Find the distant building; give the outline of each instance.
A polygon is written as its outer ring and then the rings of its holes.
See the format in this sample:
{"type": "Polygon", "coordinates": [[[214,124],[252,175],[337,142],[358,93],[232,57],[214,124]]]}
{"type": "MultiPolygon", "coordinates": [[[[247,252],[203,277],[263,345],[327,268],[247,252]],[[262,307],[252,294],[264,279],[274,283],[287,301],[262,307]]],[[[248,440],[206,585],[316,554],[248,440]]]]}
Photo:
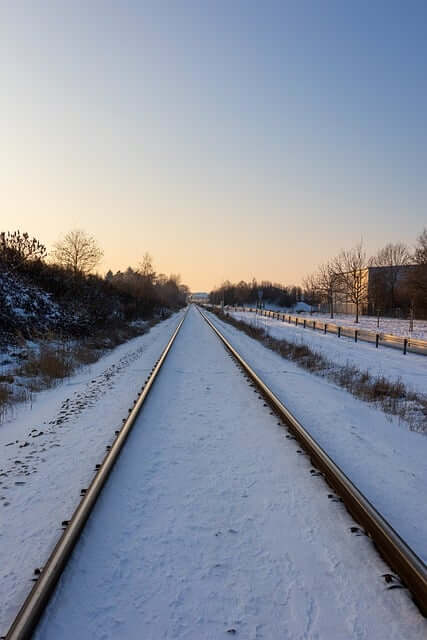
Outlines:
{"type": "MultiPolygon", "coordinates": [[[[379,312],[383,314],[387,313],[396,314],[407,313],[411,302],[409,281],[411,275],[417,267],[416,265],[405,265],[403,266],[371,266],[361,271],[361,280],[363,292],[359,313],[371,315],[379,312]]],[[[334,313],[355,314],[357,307],[345,290],[340,290],[339,285],[333,295],[334,313]]],[[[319,308],[323,312],[329,312],[329,307],[327,303],[322,303],[319,308]]]]}

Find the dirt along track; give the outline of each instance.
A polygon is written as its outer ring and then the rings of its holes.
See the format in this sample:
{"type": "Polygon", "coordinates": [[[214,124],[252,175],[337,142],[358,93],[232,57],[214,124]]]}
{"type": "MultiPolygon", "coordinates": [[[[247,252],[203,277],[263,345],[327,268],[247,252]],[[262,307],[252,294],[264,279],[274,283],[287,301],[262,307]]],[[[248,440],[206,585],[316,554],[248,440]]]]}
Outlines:
{"type": "Polygon", "coordinates": [[[36,633],[36,638],[218,638],[230,634],[248,638],[425,638],[426,623],[404,589],[388,590],[382,575],[389,571],[367,537],[351,529],[355,524],[340,502],[328,499],[329,491],[323,480],[311,472],[311,464],[256,393],[197,311],[191,308],[122,453],[93,512],[36,633]]]}

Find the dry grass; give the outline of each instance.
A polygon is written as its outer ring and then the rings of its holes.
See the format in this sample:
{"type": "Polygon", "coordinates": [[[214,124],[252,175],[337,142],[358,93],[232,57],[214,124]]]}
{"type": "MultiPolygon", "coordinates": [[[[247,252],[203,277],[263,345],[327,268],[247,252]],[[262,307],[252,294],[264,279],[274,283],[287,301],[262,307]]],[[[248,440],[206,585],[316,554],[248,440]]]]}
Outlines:
{"type": "Polygon", "coordinates": [[[0,384],[5,384],[3,383],[12,384],[14,381],[14,376],[10,374],[5,374],[7,375],[0,375],[0,384]]]}
{"type": "Polygon", "coordinates": [[[363,371],[348,363],[344,365],[337,365],[303,343],[290,342],[284,339],[280,340],[268,335],[263,328],[256,328],[227,314],[211,309],[219,318],[260,342],[283,357],[292,361],[310,372],[326,378],[365,402],[372,403],[387,414],[394,415],[407,422],[411,429],[427,433],[427,396],[407,389],[402,380],[391,381],[383,376],[374,376],[367,371],[363,371]]]}
{"type": "Polygon", "coordinates": [[[77,345],[73,350],[73,356],[77,362],[81,365],[87,365],[95,363],[103,353],[103,350],[101,350],[85,343],[77,345]]]}
{"type": "Polygon", "coordinates": [[[65,340],[62,335],[49,331],[42,334],[33,332],[31,336],[32,341],[38,344],[38,349],[29,349],[27,341],[21,333],[16,334],[16,344],[20,349],[13,354],[18,364],[14,371],[0,376],[0,425],[14,405],[21,402],[31,402],[34,393],[56,386],[61,381],[68,377],[81,366],[93,364],[107,351],[131,339],[146,333],[159,322],[160,318],[154,318],[148,321],[130,324],[121,323],[109,328],[98,331],[95,335],[77,340],[65,340]]]}
{"type": "Polygon", "coordinates": [[[42,335],[33,333],[32,340],[38,343],[38,349],[29,350],[25,339],[21,334],[17,334],[17,343],[21,350],[14,355],[19,362],[14,371],[5,375],[0,375],[0,424],[15,403],[31,401],[34,393],[56,386],[61,381],[68,377],[81,366],[93,364],[106,352],[127,341],[145,333],[160,321],[156,318],[144,323],[122,324],[98,332],[93,336],[78,340],[64,340],[61,335],[55,334],[50,331],[42,335]]]}
{"type": "Polygon", "coordinates": [[[10,405],[10,399],[11,393],[10,389],[7,384],[0,383],[0,421],[2,421],[10,405]]]}
{"type": "Polygon", "coordinates": [[[49,388],[57,381],[68,377],[75,369],[75,363],[70,348],[65,344],[57,346],[47,343],[42,343],[38,353],[31,352],[27,360],[18,369],[17,374],[26,378],[37,378],[41,380],[42,388],[49,388]]]}
{"type": "MultiPolygon", "coordinates": [[[[97,360],[104,351],[115,348],[117,346],[131,339],[144,334],[147,330],[145,327],[129,325],[124,325],[100,331],[95,335],[90,337],[79,343],[78,349],[82,348],[86,353],[86,357],[91,358],[88,354],[89,351],[98,352],[97,360]]],[[[84,363],[85,354],[81,353],[83,358],[82,363],[84,363]]],[[[148,326],[154,326],[157,322],[155,321],[148,326]]]]}
{"type": "Polygon", "coordinates": [[[106,331],[102,331],[91,337],[80,341],[58,341],[57,337],[49,335],[47,340],[40,341],[39,353],[33,351],[29,353],[17,370],[16,374],[28,379],[28,386],[33,392],[53,386],[59,381],[68,377],[80,366],[94,363],[107,351],[130,339],[145,333],[145,329],[140,327],[122,326],[106,331]]]}

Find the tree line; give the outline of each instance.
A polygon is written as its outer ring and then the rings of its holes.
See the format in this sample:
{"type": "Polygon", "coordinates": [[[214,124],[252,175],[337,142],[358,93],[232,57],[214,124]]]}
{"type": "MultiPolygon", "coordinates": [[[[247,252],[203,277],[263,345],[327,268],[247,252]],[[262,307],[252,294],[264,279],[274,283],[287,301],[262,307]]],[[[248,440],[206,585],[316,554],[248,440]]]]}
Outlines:
{"type": "MultiPolygon", "coordinates": [[[[107,273],[105,277],[93,272],[104,254],[95,238],[81,230],[72,230],[55,243],[50,253],[40,240],[20,231],[0,231],[0,273],[14,274],[47,292],[68,311],[65,329],[71,334],[85,335],[110,324],[151,317],[156,312],[162,314],[168,309],[176,309],[186,304],[188,289],[181,281],[178,275],[156,274],[151,256],[146,252],[137,268],[129,267],[125,272],[107,273]]],[[[4,314],[0,316],[0,328],[7,329],[7,320],[4,314]]]]}
{"type": "Polygon", "coordinates": [[[237,305],[246,304],[254,304],[264,301],[289,308],[302,300],[316,308],[320,306],[327,307],[332,318],[339,303],[348,302],[352,303],[357,323],[361,312],[378,315],[417,315],[417,317],[427,317],[427,227],[418,235],[414,251],[403,243],[388,243],[373,256],[368,256],[362,242],[350,249],[341,251],[338,255],[317,267],[316,271],[303,279],[303,287],[287,286],[266,281],[257,281],[233,283],[227,280],[210,292],[210,302],[214,304],[237,305]]]}
{"type": "Polygon", "coordinates": [[[267,281],[258,282],[255,278],[250,282],[241,281],[238,283],[234,284],[227,280],[218,287],[211,291],[209,295],[210,302],[214,304],[237,305],[262,303],[266,301],[284,307],[290,307],[294,305],[303,298],[303,291],[301,287],[293,286],[287,286],[267,281]]]}

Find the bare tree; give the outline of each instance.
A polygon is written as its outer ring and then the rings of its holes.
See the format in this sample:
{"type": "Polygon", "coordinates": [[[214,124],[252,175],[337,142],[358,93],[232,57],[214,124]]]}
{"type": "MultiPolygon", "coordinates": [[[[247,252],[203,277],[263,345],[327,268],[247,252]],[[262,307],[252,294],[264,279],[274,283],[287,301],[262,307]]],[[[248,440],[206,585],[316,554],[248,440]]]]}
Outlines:
{"type": "Polygon", "coordinates": [[[368,297],[368,262],[362,241],[352,249],[343,251],[332,261],[333,269],[337,278],[337,283],[339,291],[345,294],[350,301],[355,304],[356,310],[355,322],[359,323],[359,312],[362,304],[366,302],[368,297]]]}
{"type": "Polygon", "coordinates": [[[410,252],[405,244],[401,243],[389,243],[378,252],[371,261],[371,265],[386,268],[383,272],[383,283],[389,288],[390,294],[390,304],[392,311],[395,306],[395,297],[396,285],[401,277],[402,267],[409,264],[411,260],[410,252]]]}
{"type": "Polygon", "coordinates": [[[312,285],[321,297],[327,302],[330,312],[330,317],[334,318],[334,295],[338,288],[339,282],[335,268],[334,261],[330,261],[319,266],[317,271],[314,275],[312,285]]]}
{"type": "Polygon", "coordinates": [[[377,317],[377,327],[379,327],[380,318],[387,306],[386,294],[387,292],[387,285],[385,275],[382,269],[372,269],[369,275],[369,303],[371,304],[373,311],[377,317]]]}
{"type": "Polygon", "coordinates": [[[156,275],[153,265],[153,260],[151,255],[146,251],[138,268],[138,273],[145,278],[148,282],[153,283],[156,275]]]}
{"type": "Polygon", "coordinates": [[[91,272],[99,262],[103,256],[103,252],[98,245],[94,237],[91,236],[81,229],[77,229],[67,233],[62,240],[58,241],[54,246],[52,254],[55,261],[63,267],[71,269],[75,275],[80,274],[87,274],[91,272]]]}
{"type": "Polygon", "coordinates": [[[28,233],[22,233],[18,230],[13,232],[0,232],[0,258],[5,262],[13,269],[19,268],[23,263],[35,260],[40,260],[46,257],[46,249],[44,245],[38,241],[35,237],[31,238],[28,233]]]}
{"type": "Polygon", "coordinates": [[[415,262],[419,265],[427,265],[427,228],[425,228],[419,235],[417,239],[418,245],[415,250],[414,257],[415,262]]]}
{"type": "Polygon", "coordinates": [[[410,253],[408,247],[403,243],[389,243],[384,247],[378,251],[377,255],[372,259],[372,263],[378,266],[395,266],[400,267],[409,264],[411,259],[410,253]]]}
{"type": "Polygon", "coordinates": [[[304,301],[309,304],[311,308],[310,312],[313,313],[313,306],[316,306],[322,299],[322,297],[317,289],[317,283],[316,279],[315,274],[311,274],[305,277],[302,282],[304,290],[303,294],[304,296],[304,301]]]}
{"type": "Polygon", "coordinates": [[[413,257],[416,264],[411,270],[408,280],[409,290],[411,297],[411,306],[416,305],[418,310],[421,310],[422,313],[427,313],[427,227],[420,234],[417,239],[418,243],[415,249],[414,255],[413,257]]]}

